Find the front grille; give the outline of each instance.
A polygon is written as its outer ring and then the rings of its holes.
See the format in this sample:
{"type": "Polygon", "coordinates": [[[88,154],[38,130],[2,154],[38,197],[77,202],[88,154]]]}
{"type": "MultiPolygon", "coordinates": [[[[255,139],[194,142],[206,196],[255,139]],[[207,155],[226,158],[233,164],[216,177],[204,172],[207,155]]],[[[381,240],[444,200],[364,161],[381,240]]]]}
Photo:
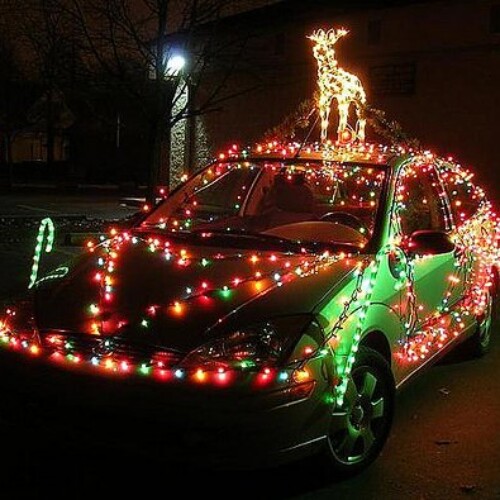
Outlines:
{"type": "Polygon", "coordinates": [[[67,356],[73,356],[88,360],[102,360],[111,359],[118,362],[124,361],[136,365],[156,366],[167,369],[177,366],[186,355],[182,352],[177,350],[164,348],[159,346],[139,344],[119,337],[98,337],[85,334],[54,331],[40,332],[42,346],[49,351],[67,356]]]}

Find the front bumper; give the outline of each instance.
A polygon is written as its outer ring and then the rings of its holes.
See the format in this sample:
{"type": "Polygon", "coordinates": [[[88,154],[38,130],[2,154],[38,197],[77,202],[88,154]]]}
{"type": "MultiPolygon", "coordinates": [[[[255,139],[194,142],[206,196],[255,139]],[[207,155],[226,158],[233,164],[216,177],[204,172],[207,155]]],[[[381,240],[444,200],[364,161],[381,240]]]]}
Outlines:
{"type": "MultiPolygon", "coordinates": [[[[37,427],[58,440],[83,438],[86,442],[94,437],[121,445],[137,445],[144,451],[149,450],[160,455],[165,461],[192,462],[206,466],[239,468],[258,467],[284,462],[313,453],[323,446],[328,424],[329,407],[326,398],[328,382],[320,376],[315,376],[307,395],[290,397],[289,386],[276,386],[256,387],[252,384],[235,384],[229,388],[210,385],[195,385],[187,380],[164,384],[148,378],[107,376],[93,374],[77,369],[70,369],[15,351],[0,349],[0,389],[3,395],[0,412],[14,417],[18,423],[37,427]]],[[[323,359],[311,361],[312,373],[321,374],[323,359]]]]}

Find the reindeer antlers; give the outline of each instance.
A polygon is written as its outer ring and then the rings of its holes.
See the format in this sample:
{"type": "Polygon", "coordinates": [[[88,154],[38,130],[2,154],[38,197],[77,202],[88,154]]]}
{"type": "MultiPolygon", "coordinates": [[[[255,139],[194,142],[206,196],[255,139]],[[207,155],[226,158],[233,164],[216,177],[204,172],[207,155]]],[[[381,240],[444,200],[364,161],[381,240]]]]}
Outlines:
{"type": "Polygon", "coordinates": [[[343,28],[335,29],[333,28],[326,31],[322,29],[315,30],[312,34],[307,37],[307,38],[312,40],[316,42],[325,42],[330,45],[334,44],[342,37],[348,34],[350,32],[343,28]]]}

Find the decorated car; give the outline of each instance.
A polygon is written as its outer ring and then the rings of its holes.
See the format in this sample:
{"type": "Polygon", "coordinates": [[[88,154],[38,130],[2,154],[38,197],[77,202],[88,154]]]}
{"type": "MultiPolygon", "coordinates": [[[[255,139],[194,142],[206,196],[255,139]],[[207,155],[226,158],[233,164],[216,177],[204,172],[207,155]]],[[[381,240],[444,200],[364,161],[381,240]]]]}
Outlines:
{"type": "MultiPolygon", "coordinates": [[[[0,325],[0,370],[8,370],[18,386],[31,388],[30,400],[46,400],[47,394],[74,407],[115,415],[107,431],[125,415],[144,417],[151,423],[143,431],[151,431],[170,456],[185,460],[206,458],[218,464],[259,465],[320,453],[334,470],[351,473],[366,467],[380,452],[391,429],[396,391],[456,344],[467,339],[471,354],[483,355],[489,348],[498,282],[498,221],[483,191],[472,182],[472,174],[453,161],[404,145],[377,145],[364,142],[364,123],[353,129],[339,119],[338,140],[311,144],[271,142],[240,150],[235,146],[172,192],[132,229],[117,230],[70,265],[39,277],[38,264],[46,244],[52,245],[53,228],[48,220],[41,227],[31,278],[32,293],[28,301],[8,309],[0,325]]],[[[315,33],[316,55],[323,57],[328,51],[320,43],[336,43],[339,31],[315,33]]],[[[320,111],[343,93],[330,81],[327,98],[320,99],[320,111]]],[[[347,104],[359,98],[358,80],[345,80],[358,97],[346,97],[347,104]]],[[[328,128],[328,112],[320,112],[322,128],[328,128]]]]}

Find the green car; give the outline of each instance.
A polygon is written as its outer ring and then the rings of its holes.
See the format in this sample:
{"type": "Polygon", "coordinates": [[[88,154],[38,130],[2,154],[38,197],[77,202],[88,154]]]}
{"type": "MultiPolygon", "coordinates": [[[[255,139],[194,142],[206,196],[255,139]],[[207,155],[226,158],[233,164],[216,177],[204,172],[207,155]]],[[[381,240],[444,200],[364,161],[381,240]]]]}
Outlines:
{"type": "MultiPolygon", "coordinates": [[[[0,380],[16,380],[15,387],[30,395],[30,405],[52,398],[59,408],[48,415],[47,422],[77,428],[82,414],[92,412],[92,423],[107,419],[106,433],[123,435],[123,415],[136,423],[125,427],[127,435],[135,428],[141,443],[160,442],[163,457],[222,466],[260,466],[319,453],[336,472],[354,473],[366,466],[378,456],[391,429],[396,391],[458,342],[467,339],[472,354],[483,355],[488,349],[498,281],[498,222],[482,190],[472,184],[470,174],[454,163],[424,153],[410,153],[398,148],[364,145],[320,151],[319,147],[269,146],[224,155],[175,190],[131,229],[118,230],[75,262],[37,279],[38,259],[34,265],[33,292],[28,301],[8,310],[0,329],[0,370],[9,373],[0,380]]],[[[45,236],[41,231],[38,250],[42,249],[45,236]]]]}

